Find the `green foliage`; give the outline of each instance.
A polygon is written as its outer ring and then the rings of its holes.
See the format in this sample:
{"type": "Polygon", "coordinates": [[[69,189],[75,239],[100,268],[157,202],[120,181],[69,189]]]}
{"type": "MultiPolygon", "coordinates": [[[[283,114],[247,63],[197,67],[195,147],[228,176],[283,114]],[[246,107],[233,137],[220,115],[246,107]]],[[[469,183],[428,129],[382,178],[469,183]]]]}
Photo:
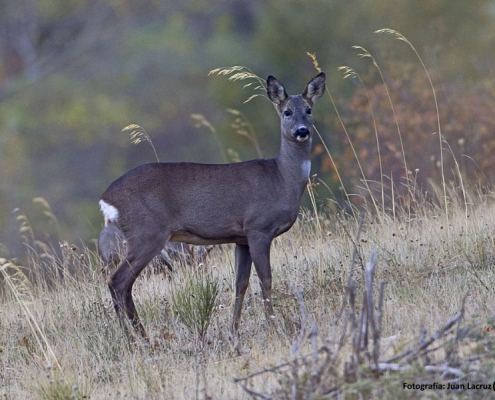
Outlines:
{"type": "Polygon", "coordinates": [[[216,309],[215,306],[217,297],[219,293],[219,281],[210,274],[196,273],[187,276],[183,282],[177,284],[172,291],[172,302],[174,311],[181,322],[193,333],[197,334],[199,338],[203,339],[215,313],[216,309]]]}

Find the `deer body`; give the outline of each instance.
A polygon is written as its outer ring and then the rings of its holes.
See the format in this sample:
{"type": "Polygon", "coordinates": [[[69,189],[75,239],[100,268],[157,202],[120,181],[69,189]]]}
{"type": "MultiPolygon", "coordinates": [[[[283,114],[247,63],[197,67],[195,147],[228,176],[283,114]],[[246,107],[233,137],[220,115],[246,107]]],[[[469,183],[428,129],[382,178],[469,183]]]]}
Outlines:
{"type": "Polygon", "coordinates": [[[124,312],[139,332],[144,336],[144,330],[139,321],[131,295],[132,286],[139,273],[163,247],[166,241],[203,245],[236,243],[236,299],[234,308],[233,327],[237,329],[243,300],[249,281],[251,266],[253,261],[260,280],[267,318],[273,318],[271,295],[270,245],[274,238],[290,229],[298,215],[300,200],[309,177],[312,123],[311,106],[324,93],[325,75],[321,73],[308,84],[302,95],[288,97],[281,83],[271,76],[267,81],[267,90],[270,100],[274,103],[281,118],[282,138],[279,155],[272,159],[261,159],[229,164],[165,163],[153,163],[140,166],[128,172],[111,184],[101,197],[100,206],[107,222],[115,223],[123,233],[127,241],[128,251],[126,258],[108,281],[118,316],[124,312]]]}
{"type": "Polygon", "coordinates": [[[221,244],[226,243],[247,244],[247,233],[252,230],[260,230],[274,237],[288,230],[297,217],[300,199],[308,178],[303,172],[303,159],[298,170],[284,172],[280,170],[275,158],[266,160],[255,160],[233,164],[211,165],[188,163],[153,163],[137,167],[114,182],[104,194],[101,201],[110,204],[118,210],[126,210],[125,214],[119,211],[116,221],[128,240],[133,236],[142,237],[141,229],[153,232],[163,231],[166,236],[162,244],[167,240],[198,245],[221,244]],[[133,188],[138,186],[141,191],[121,192],[120,187],[133,188]],[[126,204],[130,195],[135,199],[131,205],[126,204]],[[182,187],[187,190],[176,191],[176,187],[182,187]],[[162,176],[167,176],[166,182],[162,176]]]}

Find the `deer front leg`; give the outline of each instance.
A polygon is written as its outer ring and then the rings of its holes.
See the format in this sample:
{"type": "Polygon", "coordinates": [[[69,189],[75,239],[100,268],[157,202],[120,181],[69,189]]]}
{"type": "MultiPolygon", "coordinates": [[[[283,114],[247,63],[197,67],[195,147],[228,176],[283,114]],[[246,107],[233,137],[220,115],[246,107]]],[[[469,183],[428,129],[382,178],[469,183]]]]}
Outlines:
{"type": "Polygon", "coordinates": [[[241,245],[237,244],[235,251],[236,275],[236,282],[235,303],[232,324],[232,328],[235,333],[238,329],[238,326],[241,315],[241,310],[246,291],[248,287],[251,270],[252,260],[249,249],[249,246],[245,245],[241,245]]]}
{"type": "Polygon", "coordinates": [[[264,309],[267,320],[269,323],[275,319],[271,297],[272,281],[270,258],[270,250],[272,239],[271,237],[265,234],[257,232],[248,236],[248,240],[250,253],[255,266],[256,271],[260,280],[262,292],[262,300],[264,305],[264,309]]]}

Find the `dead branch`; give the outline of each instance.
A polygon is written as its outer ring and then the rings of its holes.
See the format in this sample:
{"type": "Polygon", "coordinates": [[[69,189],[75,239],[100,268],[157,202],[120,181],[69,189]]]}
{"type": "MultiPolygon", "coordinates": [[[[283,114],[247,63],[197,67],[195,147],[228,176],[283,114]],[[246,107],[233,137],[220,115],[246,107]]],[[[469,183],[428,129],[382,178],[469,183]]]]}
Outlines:
{"type": "Polygon", "coordinates": [[[464,316],[462,312],[453,317],[441,328],[431,335],[429,339],[424,341],[415,349],[408,349],[401,353],[397,355],[392,357],[385,361],[386,363],[390,363],[397,360],[404,359],[402,363],[407,364],[418,358],[421,354],[421,352],[431,345],[434,342],[443,336],[464,316]]]}
{"type": "MultiPolygon", "coordinates": [[[[386,372],[401,372],[409,370],[412,367],[409,365],[402,365],[398,363],[392,363],[380,362],[375,366],[371,365],[370,368],[375,371],[386,372]]],[[[444,374],[449,374],[454,375],[459,377],[463,377],[464,373],[459,369],[450,367],[446,365],[438,366],[430,365],[423,368],[429,372],[441,372],[444,374]]]]}

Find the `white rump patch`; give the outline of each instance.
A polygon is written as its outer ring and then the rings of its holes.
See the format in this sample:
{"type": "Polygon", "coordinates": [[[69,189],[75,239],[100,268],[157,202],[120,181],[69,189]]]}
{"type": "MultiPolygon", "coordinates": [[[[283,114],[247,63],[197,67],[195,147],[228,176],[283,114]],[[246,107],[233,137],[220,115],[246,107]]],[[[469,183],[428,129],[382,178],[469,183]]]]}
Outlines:
{"type": "Polygon", "coordinates": [[[113,206],[109,204],[102,200],[99,201],[100,207],[100,209],[104,216],[105,222],[105,226],[107,226],[109,222],[116,222],[118,218],[119,214],[118,210],[113,206]]]}
{"type": "Polygon", "coordinates": [[[302,166],[302,170],[305,177],[309,178],[310,175],[311,161],[309,160],[305,161],[303,161],[302,166]]]}

